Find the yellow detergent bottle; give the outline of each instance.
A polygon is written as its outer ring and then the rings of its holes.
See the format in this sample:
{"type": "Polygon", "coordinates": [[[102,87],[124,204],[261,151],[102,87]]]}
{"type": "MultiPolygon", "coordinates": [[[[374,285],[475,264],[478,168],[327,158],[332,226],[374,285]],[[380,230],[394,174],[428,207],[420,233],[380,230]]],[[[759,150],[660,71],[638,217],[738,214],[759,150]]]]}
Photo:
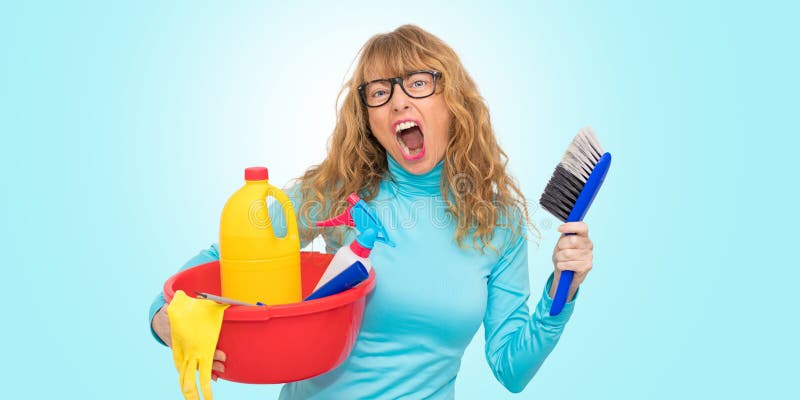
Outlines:
{"type": "Polygon", "coordinates": [[[223,209],[220,225],[220,267],[222,296],[250,303],[260,302],[270,305],[291,303],[301,301],[300,245],[294,208],[287,195],[282,190],[268,183],[268,171],[266,167],[252,167],[245,170],[245,185],[230,197],[223,209]],[[282,206],[286,220],[287,233],[284,238],[275,237],[266,202],[267,195],[274,197],[282,206]]]}

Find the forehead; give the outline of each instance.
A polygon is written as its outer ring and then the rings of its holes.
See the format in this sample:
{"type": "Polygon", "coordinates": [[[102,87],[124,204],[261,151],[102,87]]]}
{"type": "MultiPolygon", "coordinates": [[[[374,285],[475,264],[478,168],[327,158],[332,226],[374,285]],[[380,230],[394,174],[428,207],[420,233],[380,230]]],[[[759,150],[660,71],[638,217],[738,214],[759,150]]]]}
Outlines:
{"type": "Polygon", "coordinates": [[[366,65],[364,75],[365,81],[368,82],[380,79],[390,78],[399,76],[403,76],[409,71],[405,71],[396,66],[374,65],[366,65]]]}
{"type": "Polygon", "coordinates": [[[430,69],[424,62],[417,57],[405,57],[401,54],[374,54],[366,58],[363,62],[363,73],[364,81],[367,82],[379,79],[389,78],[403,76],[413,71],[424,70],[430,69]]]}
{"type": "Polygon", "coordinates": [[[408,75],[416,71],[429,70],[429,68],[421,67],[404,70],[394,69],[388,69],[367,71],[364,76],[365,77],[364,82],[369,82],[382,79],[387,79],[397,77],[405,78],[408,75]]]}

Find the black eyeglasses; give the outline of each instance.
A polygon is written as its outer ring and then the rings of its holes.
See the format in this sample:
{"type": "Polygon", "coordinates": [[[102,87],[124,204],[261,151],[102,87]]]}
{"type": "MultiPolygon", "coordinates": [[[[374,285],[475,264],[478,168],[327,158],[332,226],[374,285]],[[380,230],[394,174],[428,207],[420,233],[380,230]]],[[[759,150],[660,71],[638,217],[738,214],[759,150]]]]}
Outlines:
{"type": "Polygon", "coordinates": [[[431,70],[412,71],[405,78],[399,77],[384,79],[380,79],[368,82],[359,86],[358,90],[365,105],[369,107],[379,107],[387,103],[392,97],[395,84],[399,84],[405,94],[412,98],[418,99],[428,97],[435,93],[437,79],[441,76],[440,72],[431,70]]]}

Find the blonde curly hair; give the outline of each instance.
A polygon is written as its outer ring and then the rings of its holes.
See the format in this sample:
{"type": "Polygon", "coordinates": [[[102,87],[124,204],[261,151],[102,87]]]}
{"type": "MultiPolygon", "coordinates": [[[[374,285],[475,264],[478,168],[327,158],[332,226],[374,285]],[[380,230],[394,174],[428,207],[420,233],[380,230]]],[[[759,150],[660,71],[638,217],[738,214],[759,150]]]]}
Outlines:
{"type": "Polygon", "coordinates": [[[320,220],[311,216],[311,211],[322,212],[314,217],[328,218],[339,214],[349,205],[344,201],[329,205],[328,210],[314,209],[310,204],[324,204],[331,199],[346,199],[349,193],[357,192],[366,202],[374,198],[387,171],[387,153],[370,131],[367,111],[356,88],[370,76],[403,76],[413,70],[433,69],[442,72],[437,86],[443,89],[444,99],[452,115],[449,139],[445,153],[441,185],[441,193],[451,215],[456,218],[457,226],[454,238],[461,248],[468,237],[472,238],[472,246],[482,253],[485,248],[496,250],[491,241],[496,227],[501,226],[511,229],[514,235],[526,235],[526,226],[541,236],[531,222],[525,198],[514,178],[507,173],[507,156],[497,143],[490,119],[488,108],[454,50],[437,37],[414,25],[403,25],[392,32],[373,36],[361,47],[359,60],[352,75],[339,92],[337,103],[345,96],[337,113],[337,122],[328,143],[328,154],[320,164],[310,168],[298,179],[304,204],[300,206],[300,215],[305,221],[320,220]]]}

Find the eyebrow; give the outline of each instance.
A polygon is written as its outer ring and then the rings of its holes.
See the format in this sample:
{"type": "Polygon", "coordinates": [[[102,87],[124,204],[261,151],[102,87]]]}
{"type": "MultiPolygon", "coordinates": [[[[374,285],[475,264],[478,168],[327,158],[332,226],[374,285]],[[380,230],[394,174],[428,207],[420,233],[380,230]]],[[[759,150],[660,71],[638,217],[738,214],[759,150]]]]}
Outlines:
{"type": "Polygon", "coordinates": [[[396,77],[400,77],[405,78],[414,73],[422,71],[427,71],[430,69],[422,68],[416,68],[418,69],[413,69],[406,71],[401,75],[396,75],[389,77],[387,77],[383,76],[372,79],[367,79],[366,78],[365,83],[372,82],[379,80],[387,80],[396,77]]]}
{"type": "Polygon", "coordinates": [[[394,76],[388,76],[384,74],[377,74],[373,75],[368,75],[364,76],[367,77],[366,82],[370,82],[378,80],[390,79],[390,78],[394,76]]]}

